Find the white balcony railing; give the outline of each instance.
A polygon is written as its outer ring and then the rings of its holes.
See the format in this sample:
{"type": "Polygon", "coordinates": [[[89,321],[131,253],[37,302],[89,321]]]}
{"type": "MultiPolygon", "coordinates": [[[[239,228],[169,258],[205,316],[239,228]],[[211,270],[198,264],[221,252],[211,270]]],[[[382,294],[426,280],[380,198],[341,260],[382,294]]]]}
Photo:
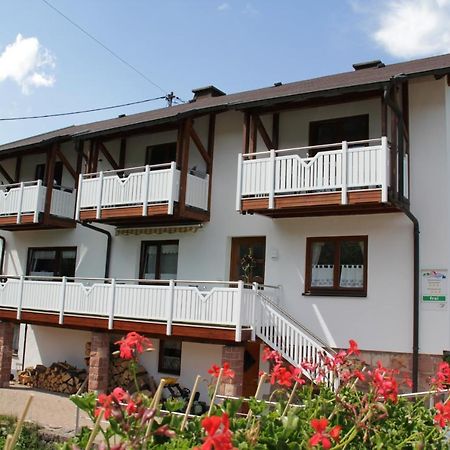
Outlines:
{"type": "MultiPolygon", "coordinates": [[[[90,174],[81,174],[79,178],[79,184],[76,217],[78,221],[81,211],[88,210],[96,210],[96,218],[100,219],[102,209],[135,206],[142,207],[142,215],[146,216],[148,212],[148,206],[155,205],[167,204],[167,214],[172,215],[174,210],[174,204],[179,200],[180,180],[180,172],[176,167],[176,163],[172,163],[101,172],[90,174]]],[[[207,210],[208,180],[189,174],[187,181],[186,204],[207,210]]]]}
{"type": "MultiPolygon", "coordinates": [[[[41,180],[26,182],[0,186],[0,216],[16,216],[16,223],[21,224],[23,215],[33,215],[33,223],[39,222],[39,213],[44,212],[45,200],[47,188],[43,186],[41,180]]],[[[58,186],[53,188],[50,212],[53,215],[66,218],[73,218],[74,214],[76,197],[74,189],[64,188],[58,186]]]]}
{"type": "Polygon", "coordinates": [[[341,192],[341,204],[348,204],[348,190],[360,190],[381,189],[381,202],[387,202],[388,186],[388,147],[387,138],[383,137],[379,139],[335,144],[267,151],[249,154],[239,155],[236,205],[237,210],[241,210],[241,200],[248,198],[268,198],[269,209],[274,209],[274,198],[282,196],[341,192]],[[318,152],[312,157],[300,157],[308,152],[318,152]]]}

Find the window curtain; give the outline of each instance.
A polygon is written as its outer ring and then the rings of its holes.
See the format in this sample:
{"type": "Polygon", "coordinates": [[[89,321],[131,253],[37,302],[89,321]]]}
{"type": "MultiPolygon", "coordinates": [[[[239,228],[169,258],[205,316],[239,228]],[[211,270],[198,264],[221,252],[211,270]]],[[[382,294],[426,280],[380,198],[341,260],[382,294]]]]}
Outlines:
{"type": "Polygon", "coordinates": [[[340,287],[349,288],[363,288],[364,267],[363,265],[341,265],[340,287]]]}
{"type": "Polygon", "coordinates": [[[49,269],[54,263],[56,256],[56,252],[52,250],[38,250],[33,252],[31,261],[29,274],[32,276],[54,276],[54,271],[45,270],[46,268],[49,269]]]}
{"type": "Polygon", "coordinates": [[[144,279],[147,279],[154,280],[156,275],[155,273],[156,269],[156,263],[157,247],[155,246],[148,246],[146,249],[145,266],[144,275],[144,279]]]}
{"type": "Polygon", "coordinates": [[[178,248],[178,244],[173,244],[171,245],[163,245],[161,248],[161,269],[160,278],[163,280],[177,279],[178,248]]]}
{"type": "Polygon", "coordinates": [[[333,277],[334,265],[330,265],[318,264],[323,246],[326,245],[322,242],[317,242],[313,244],[312,253],[312,263],[311,286],[314,287],[333,287],[333,277]]]}

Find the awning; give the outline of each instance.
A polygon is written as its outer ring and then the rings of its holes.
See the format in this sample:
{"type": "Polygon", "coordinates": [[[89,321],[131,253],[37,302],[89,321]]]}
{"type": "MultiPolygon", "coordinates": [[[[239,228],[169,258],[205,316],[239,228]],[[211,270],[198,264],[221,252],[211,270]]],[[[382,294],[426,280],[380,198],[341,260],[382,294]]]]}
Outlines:
{"type": "Polygon", "coordinates": [[[172,226],[158,227],[136,228],[117,228],[115,235],[118,236],[128,236],[151,235],[171,234],[184,233],[195,233],[204,226],[201,224],[195,224],[193,225],[186,225],[172,226]]]}

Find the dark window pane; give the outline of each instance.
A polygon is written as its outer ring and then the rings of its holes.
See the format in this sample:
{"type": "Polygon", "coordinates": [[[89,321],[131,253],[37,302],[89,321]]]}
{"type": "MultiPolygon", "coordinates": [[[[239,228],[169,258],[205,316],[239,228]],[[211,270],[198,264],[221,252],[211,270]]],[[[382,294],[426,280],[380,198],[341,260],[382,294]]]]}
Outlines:
{"type": "Polygon", "coordinates": [[[339,280],[339,286],[345,288],[363,288],[364,282],[364,241],[341,241],[340,265],[339,270],[340,271],[339,280]]]}
{"type": "Polygon", "coordinates": [[[161,245],[160,279],[165,280],[176,279],[177,275],[178,249],[178,244],[161,245]]]}
{"type": "Polygon", "coordinates": [[[157,253],[157,245],[147,245],[145,249],[144,263],[143,278],[148,279],[156,279],[156,275],[157,253]]]}
{"type": "Polygon", "coordinates": [[[160,341],[159,358],[159,372],[167,373],[172,374],[179,375],[181,370],[181,357],[182,341],[162,340],[160,341]]]}
{"type": "Polygon", "coordinates": [[[162,164],[169,163],[176,160],[176,143],[166,143],[168,144],[163,144],[152,146],[147,147],[146,158],[146,164],[151,165],[162,164]]]}
{"type": "Polygon", "coordinates": [[[311,287],[333,287],[334,265],[336,247],[334,242],[325,241],[323,242],[313,242],[311,249],[311,287]]]}
{"type": "Polygon", "coordinates": [[[62,250],[61,255],[60,271],[59,276],[75,277],[76,257],[76,250],[62,250]]]}

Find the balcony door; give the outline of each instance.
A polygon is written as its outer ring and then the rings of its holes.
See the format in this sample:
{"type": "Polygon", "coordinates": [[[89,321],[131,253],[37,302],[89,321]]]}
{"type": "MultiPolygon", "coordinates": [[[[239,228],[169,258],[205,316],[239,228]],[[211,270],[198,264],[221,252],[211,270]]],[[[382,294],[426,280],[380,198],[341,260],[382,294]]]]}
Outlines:
{"type": "Polygon", "coordinates": [[[178,256],[178,241],[174,240],[172,241],[143,241],[141,246],[140,279],[157,280],[168,280],[177,278],[178,256]]]}
{"type": "Polygon", "coordinates": [[[262,237],[240,237],[232,238],[230,272],[230,280],[233,281],[241,280],[247,283],[257,282],[261,284],[264,284],[265,268],[265,261],[266,239],[263,235],[262,237]]]}

